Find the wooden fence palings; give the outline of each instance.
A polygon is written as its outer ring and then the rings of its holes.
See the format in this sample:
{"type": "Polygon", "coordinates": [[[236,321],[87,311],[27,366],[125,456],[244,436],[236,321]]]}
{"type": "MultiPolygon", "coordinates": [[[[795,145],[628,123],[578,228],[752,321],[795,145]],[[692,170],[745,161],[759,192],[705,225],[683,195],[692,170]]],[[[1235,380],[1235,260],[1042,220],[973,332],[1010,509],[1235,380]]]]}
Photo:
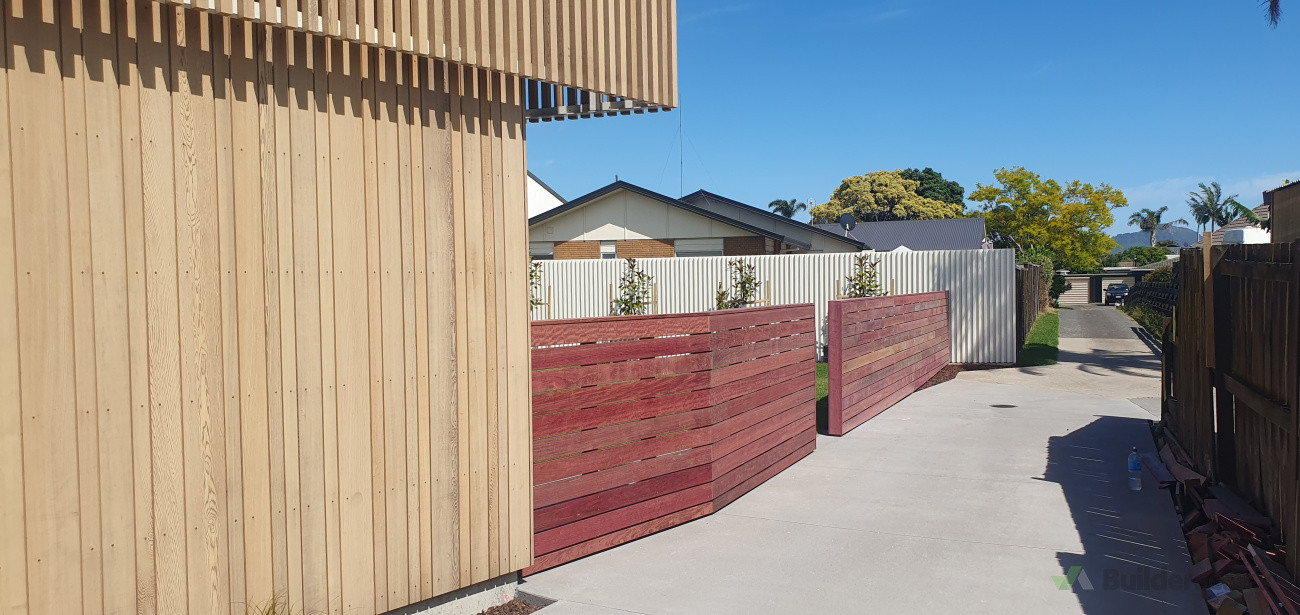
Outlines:
{"type": "Polygon", "coordinates": [[[898,296],[831,301],[828,310],[828,433],[841,436],[911,394],[948,363],[949,339],[948,293],[940,292],[898,296]]]}
{"type": "Polygon", "coordinates": [[[1041,267],[1034,265],[1019,265],[1016,270],[1017,310],[1017,346],[1022,348],[1044,305],[1043,299],[1045,295],[1041,267]]]}
{"type": "Polygon", "coordinates": [[[524,572],[537,572],[712,513],[811,452],[815,446],[815,336],[812,304],[665,316],[635,316],[533,323],[534,445],[535,564],[524,572]]]}
{"type": "MultiPolygon", "coordinates": [[[[1295,266],[1298,244],[1215,246],[1208,260],[1200,251],[1185,250],[1181,262],[1177,308],[1166,343],[1165,370],[1165,416],[1173,433],[1203,471],[1239,491],[1277,522],[1285,539],[1293,542],[1300,533],[1300,507],[1296,506],[1300,485],[1300,431],[1295,410],[1300,402],[1300,266],[1295,266]],[[1214,318],[1206,317],[1206,259],[1215,264],[1208,279],[1216,294],[1214,318]],[[1216,426],[1214,398],[1219,398],[1218,414],[1230,414],[1216,426]],[[1215,452],[1234,452],[1226,459],[1215,452]]],[[[1297,571],[1296,549],[1288,549],[1288,566],[1293,573],[1297,571]]]]}

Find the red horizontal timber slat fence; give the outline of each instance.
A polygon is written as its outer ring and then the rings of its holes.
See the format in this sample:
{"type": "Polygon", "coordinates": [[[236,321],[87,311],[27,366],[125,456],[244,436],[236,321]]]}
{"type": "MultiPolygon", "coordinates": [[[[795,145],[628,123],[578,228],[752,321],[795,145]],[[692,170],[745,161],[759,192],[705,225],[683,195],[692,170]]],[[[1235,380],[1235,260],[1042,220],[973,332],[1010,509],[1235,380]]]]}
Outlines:
{"type": "Polygon", "coordinates": [[[867,421],[908,396],[948,364],[950,353],[949,296],[944,292],[832,301],[828,305],[828,434],[840,436],[867,421]]]}
{"type": "Polygon", "coordinates": [[[715,512],[814,450],[816,441],[815,388],[816,333],[812,304],[694,314],[641,316],[538,322],[533,324],[534,564],[525,574],[541,571],[715,512]]]}

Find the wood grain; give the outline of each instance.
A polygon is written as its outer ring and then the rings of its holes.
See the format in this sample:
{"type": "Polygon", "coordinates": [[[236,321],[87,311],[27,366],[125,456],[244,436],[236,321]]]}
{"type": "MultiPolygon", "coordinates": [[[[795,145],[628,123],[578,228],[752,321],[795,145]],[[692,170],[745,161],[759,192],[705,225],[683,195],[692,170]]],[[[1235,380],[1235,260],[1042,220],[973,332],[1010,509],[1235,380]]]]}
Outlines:
{"type": "Polygon", "coordinates": [[[533,469],[536,560],[526,573],[539,571],[715,511],[813,450],[816,435],[814,382],[815,338],[811,305],[668,317],[640,316],[538,323],[533,325],[533,469]]]}
{"type": "Polygon", "coordinates": [[[839,436],[882,412],[917,389],[947,364],[950,340],[947,292],[833,301],[828,304],[828,433],[839,436]]]}
{"type": "MultiPolygon", "coordinates": [[[[756,402],[751,424],[771,427],[739,453],[771,456],[772,418],[793,416],[780,404],[804,404],[804,381],[779,372],[810,365],[812,318],[799,310],[657,318],[632,328],[614,324],[529,327],[527,315],[525,94],[532,78],[550,78],[551,102],[588,102],[606,94],[661,106],[673,3],[583,0],[552,6],[529,0],[436,2],[328,0],[174,2],[38,1],[9,6],[0,33],[6,45],[0,143],[24,155],[5,157],[0,238],[0,331],[11,331],[0,351],[0,397],[3,401],[0,492],[21,505],[0,524],[5,607],[60,612],[223,612],[283,599],[292,610],[335,613],[388,611],[529,566],[533,561],[535,479],[554,473],[590,473],[544,492],[559,498],[588,497],[643,469],[671,474],[715,462],[699,446],[721,421],[739,430],[742,398],[756,402]],[[533,474],[534,433],[553,434],[548,451],[578,443],[572,431],[590,423],[602,432],[593,440],[622,445],[666,429],[693,432],[626,449],[653,456],[629,475],[596,450],[533,474]],[[586,335],[632,335],[597,349],[561,346],[586,335]],[[547,395],[533,421],[533,362],[547,395]],[[568,394],[609,384],[611,378],[652,382],[568,394]],[[664,349],[686,344],[685,358],[659,358],[664,349]],[[683,440],[704,455],[664,449],[683,440]],[[616,415],[637,424],[601,430],[616,415]],[[658,339],[672,330],[687,336],[666,345],[658,339]],[[551,347],[533,351],[534,332],[551,347]]],[[[614,534],[628,537],[656,526],[625,511],[614,534]]],[[[664,508],[639,497],[624,504],[678,518],[695,500],[664,508]]],[[[555,536],[587,536],[576,526],[555,536]]]]}

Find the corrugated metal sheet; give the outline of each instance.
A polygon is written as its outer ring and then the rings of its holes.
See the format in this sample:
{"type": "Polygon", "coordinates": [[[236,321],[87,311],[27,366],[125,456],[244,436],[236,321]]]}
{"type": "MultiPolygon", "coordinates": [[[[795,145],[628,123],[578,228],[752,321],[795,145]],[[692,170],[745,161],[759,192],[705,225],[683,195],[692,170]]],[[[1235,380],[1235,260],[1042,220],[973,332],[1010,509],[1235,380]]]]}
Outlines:
{"type": "MultiPolygon", "coordinates": [[[[969,250],[890,253],[868,253],[879,259],[882,283],[897,295],[946,290],[951,292],[952,361],[958,363],[1010,363],[1016,360],[1014,251],[1010,250],[969,250]]],[[[657,313],[686,313],[713,310],[718,286],[728,279],[727,263],[737,258],[753,264],[764,287],[759,296],[775,305],[813,302],[817,307],[819,346],[826,343],[826,307],[853,269],[855,253],[764,256],[643,259],[637,261],[653,277],[657,287],[657,313]]],[[[533,318],[585,318],[609,315],[611,294],[626,267],[624,260],[563,260],[541,262],[542,277],[540,297],[544,299],[549,288],[552,305],[533,308],[533,318]]]]}

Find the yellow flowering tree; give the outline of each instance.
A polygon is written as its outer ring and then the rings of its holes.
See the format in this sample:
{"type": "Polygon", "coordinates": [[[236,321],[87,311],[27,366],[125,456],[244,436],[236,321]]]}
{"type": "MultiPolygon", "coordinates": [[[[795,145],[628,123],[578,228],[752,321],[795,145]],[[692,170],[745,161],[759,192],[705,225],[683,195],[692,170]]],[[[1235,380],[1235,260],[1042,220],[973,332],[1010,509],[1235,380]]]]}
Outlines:
{"type": "Polygon", "coordinates": [[[863,175],[846,178],[834,192],[828,202],[814,207],[810,212],[813,222],[826,223],[836,222],[845,213],[851,213],[860,221],[881,221],[956,218],[964,213],[964,205],[924,197],[917,194],[922,182],[905,178],[901,171],[878,171],[863,175]]]}
{"type": "Polygon", "coordinates": [[[1077,180],[1062,184],[1054,180],[1044,178],[1021,167],[995,171],[996,186],[977,184],[969,199],[982,203],[980,215],[985,218],[987,232],[997,247],[1014,247],[1020,252],[1043,248],[1052,255],[1056,266],[1075,272],[1088,272],[1097,269],[1101,259],[1118,245],[1104,232],[1114,221],[1111,209],[1127,206],[1127,200],[1121,191],[1103,183],[1095,186],[1077,180]]]}

